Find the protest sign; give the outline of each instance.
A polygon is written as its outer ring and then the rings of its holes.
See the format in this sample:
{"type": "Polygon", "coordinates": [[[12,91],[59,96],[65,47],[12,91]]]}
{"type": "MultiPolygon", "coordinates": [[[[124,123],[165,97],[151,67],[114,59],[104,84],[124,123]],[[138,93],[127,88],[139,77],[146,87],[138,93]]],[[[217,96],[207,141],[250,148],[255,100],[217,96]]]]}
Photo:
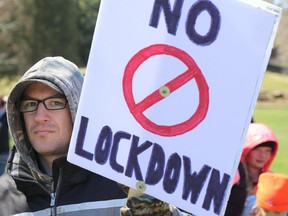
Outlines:
{"type": "Polygon", "coordinates": [[[101,4],[92,44],[83,88],[68,155],[68,160],[73,163],[177,206],[197,215],[223,215],[240,157],[247,127],[251,119],[270,54],[279,20],[280,9],[271,5],[252,5],[236,0],[207,1],[159,0],[126,0],[120,1],[104,0],[101,4]]]}

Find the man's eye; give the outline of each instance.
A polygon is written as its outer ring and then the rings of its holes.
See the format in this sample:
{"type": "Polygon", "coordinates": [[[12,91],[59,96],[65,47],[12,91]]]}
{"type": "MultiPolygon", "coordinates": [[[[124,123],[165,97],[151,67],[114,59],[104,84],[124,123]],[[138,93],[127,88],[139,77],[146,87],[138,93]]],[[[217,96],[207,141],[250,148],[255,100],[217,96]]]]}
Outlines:
{"type": "Polygon", "coordinates": [[[65,106],[65,102],[62,98],[60,99],[53,99],[48,103],[52,106],[57,107],[64,107],[65,106]]]}
{"type": "Polygon", "coordinates": [[[61,102],[57,101],[53,101],[52,100],[51,105],[56,106],[58,106],[62,104],[61,102]]]}
{"type": "Polygon", "coordinates": [[[33,107],[37,106],[37,102],[33,101],[27,101],[24,103],[24,107],[33,107]]]}
{"type": "Polygon", "coordinates": [[[35,110],[33,109],[37,108],[38,103],[37,101],[29,100],[23,100],[25,101],[21,101],[20,106],[20,110],[26,111],[29,110],[35,110]]]}

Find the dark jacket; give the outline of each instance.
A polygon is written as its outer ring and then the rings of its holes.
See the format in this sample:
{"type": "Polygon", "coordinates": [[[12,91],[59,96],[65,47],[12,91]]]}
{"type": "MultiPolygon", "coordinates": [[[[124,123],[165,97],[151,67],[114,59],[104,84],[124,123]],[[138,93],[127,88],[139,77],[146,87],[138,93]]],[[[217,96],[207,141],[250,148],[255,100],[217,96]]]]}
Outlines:
{"type": "Polygon", "coordinates": [[[240,216],[242,212],[244,207],[245,201],[247,195],[246,184],[246,176],[244,168],[242,163],[240,162],[238,167],[239,177],[240,175],[240,180],[232,186],[231,192],[229,198],[226,209],[224,216],[240,216]]]}
{"type": "Polygon", "coordinates": [[[117,183],[113,181],[69,163],[65,157],[55,160],[53,164],[53,179],[42,179],[42,181],[33,178],[33,174],[14,149],[14,162],[9,160],[8,171],[13,178],[6,174],[0,181],[0,185],[3,186],[0,190],[1,194],[6,194],[1,201],[0,215],[12,215],[17,213],[30,212],[36,212],[42,215],[56,215],[61,213],[61,215],[69,215],[77,212],[77,215],[103,215],[119,215],[120,207],[126,204],[126,195],[117,183]],[[15,163],[15,158],[19,159],[19,164],[15,163]]]}

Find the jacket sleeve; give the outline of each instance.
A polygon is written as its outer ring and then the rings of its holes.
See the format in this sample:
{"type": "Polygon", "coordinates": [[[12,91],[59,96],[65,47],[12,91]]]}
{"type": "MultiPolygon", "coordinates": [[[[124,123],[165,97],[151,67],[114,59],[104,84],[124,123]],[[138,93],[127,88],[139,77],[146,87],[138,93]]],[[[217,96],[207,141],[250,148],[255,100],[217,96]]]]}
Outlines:
{"type": "Polygon", "coordinates": [[[18,190],[16,186],[14,181],[11,176],[5,173],[1,176],[0,177],[0,215],[13,215],[15,214],[24,212],[29,211],[29,207],[27,205],[26,198],[24,194],[18,190]]]}
{"type": "Polygon", "coordinates": [[[175,206],[169,204],[146,194],[142,194],[140,195],[128,196],[127,202],[125,206],[120,209],[120,215],[123,216],[139,216],[144,215],[151,216],[155,215],[172,216],[188,216],[192,214],[185,213],[181,211],[175,206]]]}

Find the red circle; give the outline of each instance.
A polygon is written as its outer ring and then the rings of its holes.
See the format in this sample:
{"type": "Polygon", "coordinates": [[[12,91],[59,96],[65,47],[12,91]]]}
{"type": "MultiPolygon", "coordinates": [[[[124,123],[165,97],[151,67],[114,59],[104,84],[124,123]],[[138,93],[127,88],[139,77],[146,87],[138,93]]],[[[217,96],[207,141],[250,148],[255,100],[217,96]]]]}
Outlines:
{"type": "Polygon", "coordinates": [[[163,44],[155,44],[141,50],[132,57],[126,66],[123,78],[123,91],[125,100],[131,113],[140,124],[142,127],[151,132],[163,136],[175,136],[183,134],[195,128],[206,116],[208,110],[209,100],[209,88],[203,75],[194,60],[185,52],[175,47],[163,44]],[[133,95],[132,87],[133,77],[136,71],[141,64],[149,58],[156,55],[159,55],[164,54],[174,56],[183,62],[189,69],[188,70],[165,85],[169,88],[171,93],[183,85],[183,81],[186,83],[194,77],[199,90],[199,104],[194,114],[187,120],[181,123],[173,125],[158,125],[147,118],[143,113],[146,109],[160,100],[164,99],[157,90],[149,96],[149,100],[144,100],[136,105],[133,95]]]}

